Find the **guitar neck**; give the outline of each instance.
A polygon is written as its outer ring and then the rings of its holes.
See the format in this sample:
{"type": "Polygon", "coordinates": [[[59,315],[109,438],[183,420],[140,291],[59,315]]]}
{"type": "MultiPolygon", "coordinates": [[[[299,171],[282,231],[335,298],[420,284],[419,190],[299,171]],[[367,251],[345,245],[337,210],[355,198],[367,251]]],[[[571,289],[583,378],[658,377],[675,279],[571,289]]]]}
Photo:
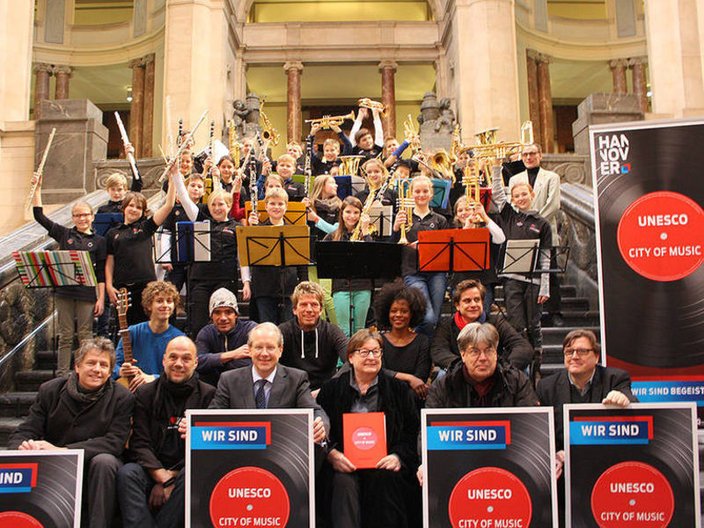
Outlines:
{"type": "Polygon", "coordinates": [[[124,353],[124,362],[129,362],[130,364],[133,360],[131,339],[128,327],[127,318],[126,314],[118,314],[119,326],[120,330],[119,333],[122,338],[123,349],[124,353]]]}

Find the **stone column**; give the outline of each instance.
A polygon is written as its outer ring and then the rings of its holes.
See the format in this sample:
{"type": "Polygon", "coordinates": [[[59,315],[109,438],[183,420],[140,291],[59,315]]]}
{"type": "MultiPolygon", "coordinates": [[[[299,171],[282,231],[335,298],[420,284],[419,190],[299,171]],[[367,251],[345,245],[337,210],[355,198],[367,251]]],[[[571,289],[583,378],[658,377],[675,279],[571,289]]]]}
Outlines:
{"type": "Polygon", "coordinates": [[[675,2],[648,1],[643,3],[648,57],[648,71],[652,95],[652,112],[660,117],[699,117],[704,114],[704,13],[701,0],[679,0],[675,2]]]}
{"type": "Polygon", "coordinates": [[[541,141],[541,127],[538,80],[537,63],[536,61],[539,55],[537,51],[528,49],[526,55],[528,95],[529,109],[529,117],[532,123],[534,136],[537,141],[541,141]]]}
{"type": "Polygon", "coordinates": [[[463,133],[470,137],[476,132],[490,128],[499,127],[499,139],[515,141],[520,137],[520,121],[515,0],[455,0],[455,15],[450,22],[452,27],[452,45],[447,57],[452,80],[458,115],[463,133]],[[469,56],[472,60],[461,60],[469,56]]]}
{"type": "Polygon", "coordinates": [[[36,81],[35,84],[34,107],[34,118],[36,121],[40,116],[40,103],[42,100],[46,100],[50,98],[50,78],[52,70],[51,64],[39,63],[34,66],[35,77],[36,81]]]}
{"type": "Polygon", "coordinates": [[[144,58],[145,67],[144,86],[142,133],[142,157],[152,157],[153,153],[153,130],[154,108],[154,94],[155,72],[155,54],[150,54],[144,58]]]}
{"type": "Polygon", "coordinates": [[[545,55],[541,54],[537,60],[536,65],[538,80],[541,137],[540,141],[543,151],[548,153],[553,152],[554,146],[553,112],[550,82],[549,63],[549,58],[545,55]]]}
{"type": "Polygon", "coordinates": [[[303,67],[302,62],[288,62],[284,64],[284,69],[287,75],[287,141],[301,141],[302,128],[301,91],[301,78],[303,67]]]}
{"type": "Polygon", "coordinates": [[[620,95],[626,94],[628,92],[627,87],[626,71],[628,64],[627,60],[623,59],[617,59],[609,61],[609,65],[612,75],[612,93],[620,95]]]}
{"type": "Polygon", "coordinates": [[[60,100],[65,99],[69,99],[69,82],[72,72],[71,66],[56,66],[53,71],[56,78],[55,93],[55,99],[60,100]]]}
{"type": "Polygon", "coordinates": [[[395,75],[398,65],[393,61],[384,60],[379,65],[379,71],[381,72],[382,94],[382,102],[386,108],[386,115],[382,120],[384,127],[384,137],[396,137],[396,121],[395,98],[395,75]]]}
{"type": "Polygon", "coordinates": [[[142,157],[143,141],[143,121],[144,99],[144,92],[145,70],[142,58],[130,61],[128,65],[132,70],[132,99],[130,107],[130,116],[129,137],[131,142],[135,149],[135,157],[139,158],[142,157]]]}
{"type": "Polygon", "coordinates": [[[640,110],[644,113],[648,112],[647,84],[645,70],[645,63],[647,59],[645,57],[629,58],[628,64],[631,69],[633,92],[638,98],[640,110]]]}

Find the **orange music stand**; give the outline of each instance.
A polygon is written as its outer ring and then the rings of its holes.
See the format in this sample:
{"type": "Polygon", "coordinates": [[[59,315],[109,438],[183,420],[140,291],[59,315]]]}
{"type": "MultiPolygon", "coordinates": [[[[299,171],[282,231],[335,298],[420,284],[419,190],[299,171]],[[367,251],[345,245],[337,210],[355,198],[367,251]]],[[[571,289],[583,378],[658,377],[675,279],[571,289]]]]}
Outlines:
{"type": "Polygon", "coordinates": [[[475,228],[471,229],[459,229],[418,231],[419,272],[450,272],[481,271],[490,267],[490,234],[488,228],[475,228]]]}

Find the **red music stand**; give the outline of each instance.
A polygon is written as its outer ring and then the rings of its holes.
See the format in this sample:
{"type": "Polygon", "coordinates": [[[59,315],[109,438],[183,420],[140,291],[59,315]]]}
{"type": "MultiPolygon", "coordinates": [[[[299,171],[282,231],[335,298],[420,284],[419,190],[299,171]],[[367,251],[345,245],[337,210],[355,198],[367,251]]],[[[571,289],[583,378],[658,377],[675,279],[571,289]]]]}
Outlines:
{"type": "Polygon", "coordinates": [[[467,229],[432,230],[418,232],[419,272],[450,272],[481,271],[490,267],[490,233],[488,228],[473,228],[467,229]]]}

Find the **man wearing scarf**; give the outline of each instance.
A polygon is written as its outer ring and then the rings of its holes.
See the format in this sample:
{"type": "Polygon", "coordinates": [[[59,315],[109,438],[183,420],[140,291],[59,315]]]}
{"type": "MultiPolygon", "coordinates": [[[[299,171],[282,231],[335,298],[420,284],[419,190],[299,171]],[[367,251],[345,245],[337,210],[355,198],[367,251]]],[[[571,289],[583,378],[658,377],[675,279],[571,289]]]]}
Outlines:
{"type": "Polygon", "coordinates": [[[110,526],[114,512],[115,500],[115,476],[121,465],[120,457],[128,436],[135,399],[128,390],[109,379],[115,363],[115,354],[112,342],[104,338],[84,340],[75,355],[75,370],[67,375],[50,380],[41,385],[36,399],[27,418],[10,437],[9,448],[23,450],[83,449],[85,464],[83,496],[87,511],[87,526],[94,528],[110,526]]]}
{"type": "Polygon", "coordinates": [[[426,400],[426,408],[496,407],[529,406],[538,405],[538,399],[531,382],[525,374],[513,367],[498,364],[497,348],[499,340],[498,332],[494,326],[488,323],[475,322],[464,326],[457,339],[462,362],[433,384],[426,400]]]}
{"type": "Polygon", "coordinates": [[[483,323],[487,322],[494,326],[498,333],[499,339],[497,346],[497,353],[502,362],[507,362],[516,369],[523,370],[533,360],[534,352],[528,340],[523,337],[501,314],[485,314],[483,304],[486,290],[480,281],[470,279],[460,282],[455,289],[453,300],[456,310],[454,316],[442,320],[436,329],[431,346],[431,355],[434,363],[444,370],[451,371],[453,366],[461,362],[460,354],[457,339],[461,331],[468,324],[476,322],[483,323]]]}
{"type": "Polygon", "coordinates": [[[128,455],[131,461],[121,468],[116,478],[124,526],[141,526],[176,527],[184,525],[184,471],[185,443],[178,431],[178,427],[185,414],[186,409],[206,409],[215,394],[215,388],[199,380],[195,371],[197,363],[196,345],[187,336],[180,336],[171,340],[167,345],[162,361],[164,372],[157,380],[139,387],[135,393],[136,405],[128,455]]]}

